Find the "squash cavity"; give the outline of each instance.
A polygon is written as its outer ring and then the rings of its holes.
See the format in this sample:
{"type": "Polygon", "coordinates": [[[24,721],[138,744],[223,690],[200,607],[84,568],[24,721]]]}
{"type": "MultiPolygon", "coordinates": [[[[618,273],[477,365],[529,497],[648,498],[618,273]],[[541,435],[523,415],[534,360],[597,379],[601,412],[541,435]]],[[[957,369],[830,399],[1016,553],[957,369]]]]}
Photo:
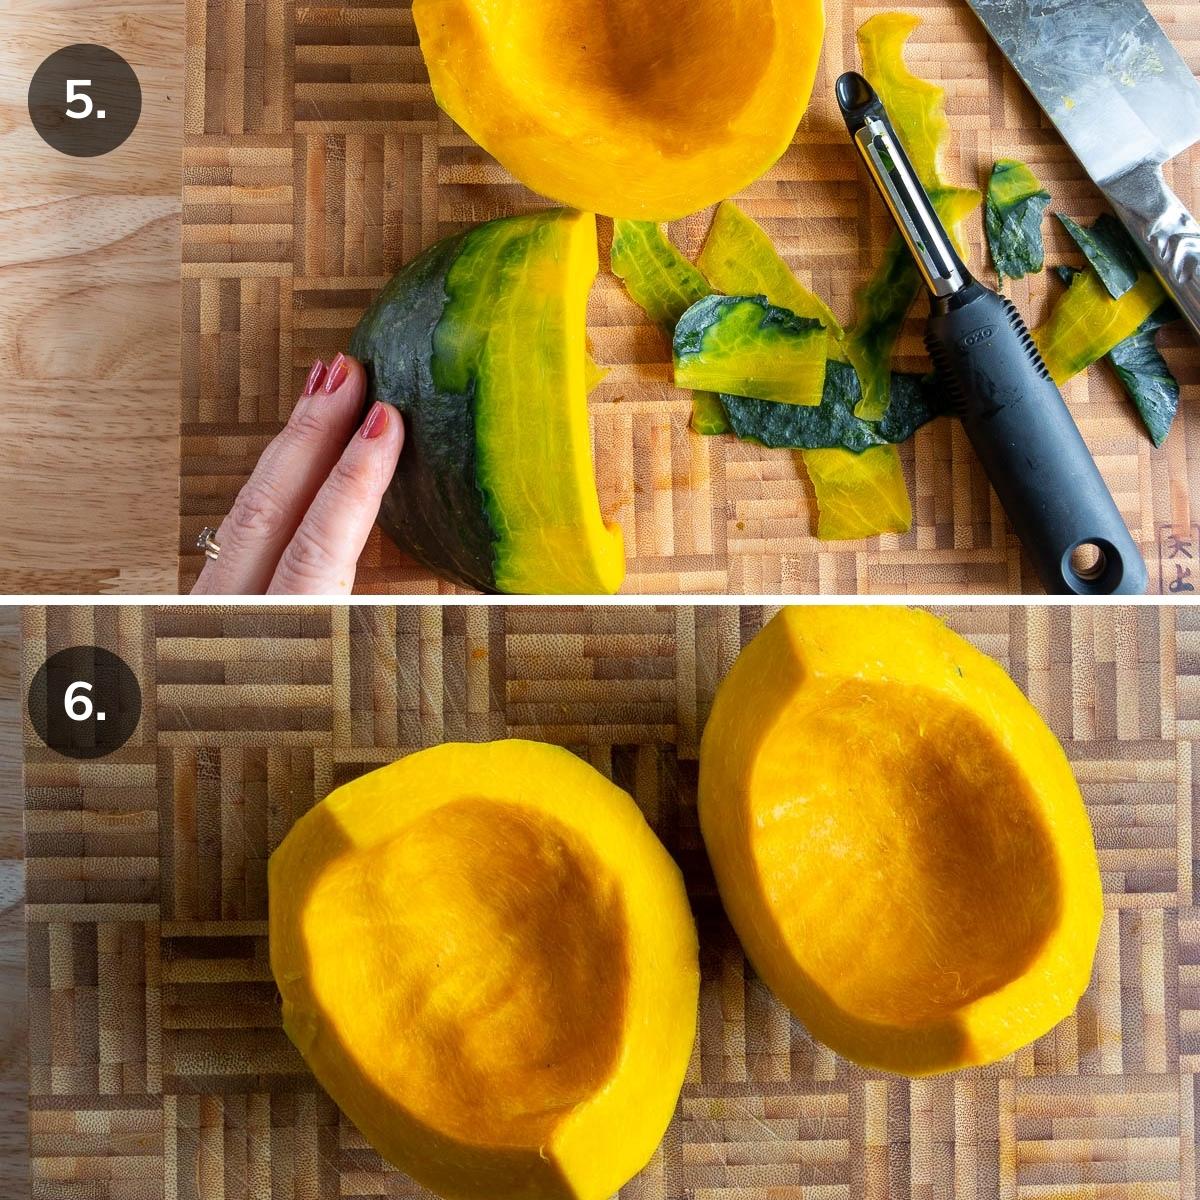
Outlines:
{"type": "Polygon", "coordinates": [[[719,689],[701,747],[700,823],[724,905],[758,974],[815,1037],[858,1064],[910,1075],[926,1075],[997,1061],[1044,1034],[1073,1010],[1090,978],[1103,913],[1100,874],[1088,817],[1066,757],[1050,729],[1000,667],[930,615],[901,608],[794,608],[784,609],[742,653],[719,689]]]}
{"type": "Polygon", "coordinates": [[[686,0],[669,0],[655,5],[629,0],[413,0],[413,14],[435,95],[442,108],[522,183],[563,204],[615,217],[660,221],[680,218],[736,193],[766,172],[789,147],[811,94],[825,28],[821,0],[686,0]]]}
{"type": "Polygon", "coordinates": [[[516,740],[485,744],[446,744],[408,757],[343,785],[299,820],[272,856],[268,869],[271,967],[282,997],[284,1028],[322,1085],[381,1155],[448,1200],[605,1200],[649,1162],[674,1112],[695,1037],[699,983],[698,940],[680,873],[630,796],[564,748],[516,740]]]}
{"type": "Polygon", "coordinates": [[[858,1019],[910,1028],[945,1018],[1020,976],[1055,928],[1061,902],[1050,835],[1029,782],[996,730],[972,710],[924,686],[840,679],[804,688],[763,740],[748,802],[753,821],[751,849],[786,941],[797,947],[799,965],[839,1008],[858,1019]]]}
{"type": "Polygon", "coordinates": [[[549,816],[534,821],[517,806],[465,797],[415,819],[400,836],[334,860],[318,879],[302,915],[315,1003],[324,1011],[337,1014],[344,1051],[362,1063],[373,1083],[419,1120],[482,1145],[545,1144],[565,1117],[607,1083],[618,1061],[628,1002],[628,929],[619,888],[607,867],[580,838],[549,816]]]}

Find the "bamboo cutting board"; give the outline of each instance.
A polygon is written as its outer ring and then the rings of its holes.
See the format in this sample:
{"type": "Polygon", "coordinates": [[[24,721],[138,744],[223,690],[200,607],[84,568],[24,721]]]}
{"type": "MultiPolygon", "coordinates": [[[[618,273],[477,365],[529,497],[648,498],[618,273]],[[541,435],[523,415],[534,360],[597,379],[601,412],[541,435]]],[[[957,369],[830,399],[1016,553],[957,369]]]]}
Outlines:
{"type": "Polygon", "coordinates": [[[630,791],[683,869],[702,938],[700,1032],[677,1114],[653,1163],[621,1193],[626,1200],[851,1200],[867,1197],[1032,1200],[1193,1200],[1197,1195],[1196,1123],[1200,1064],[1200,922],[1194,865],[1200,718],[1200,611],[1190,608],[958,608],[950,623],[1010,669],[1066,744],[1094,821],[1106,891],[1106,914],[1092,986],[1075,1016],[1003,1065],[912,1083],[852,1067],[809,1039],[750,972],[719,905],[696,823],[697,742],[717,683],[764,618],[760,608],[26,609],[23,651],[25,687],[47,654],[73,644],[102,644],[119,653],[139,674],[146,703],[141,728],[112,757],[81,765],[58,757],[25,734],[32,1163],[35,1200],[357,1200],[424,1195],[374,1154],[315,1084],[282,1032],[267,960],[265,860],[297,817],[337,785],[402,754],[441,740],[514,735],[566,743],[630,791]]]}
{"type": "MultiPolygon", "coordinates": [[[[393,272],[434,241],[473,223],[546,205],[516,184],[435,108],[407,4],[294,5],[286,0],[189,0],[183,206],[181,583],[189,588],[203,562],[193,543],[204,524],[218,525],[262,451],[290,410],[313,359],[342,350],[364,307],[393,272]]],[[[668,346],[603,269],[591,302],[590,329],[599,362],[615,368],[591,404],[602,510],[626,529],[630,592],[646,594],[980,593],[1038,591],[961,429],[942,420],[902,450],[914,506],[914,531],[863,543],[821,544],[812,536],[816,502],[793,454],[688,433],[689,397],[671,388],[668,346]]],[[[848,322],[854,292],[880,260],[890,226],[859,169],[831,94],[837,74],[858,64],[854,28],[888,3],[828,1],[828,31],[813,103],[792,149],[774,171],[739,198],[811,286],[848,322]]],[[[1165,449],[1156,452],[1103,364],[1069,385],[1069,404],[1147,557],[1156,589],[1195,583],[1200,541],[1200,415],[1200,345],[1178,328],[1164,336],[1170,362],[1184,386],[1183,414],[1165,449]]],[[[981,185],[997,156],[1025,159],[1054,194],[1055,207],[1087,221],[1101,211],[1101,198],[1002,61],[962,0],[903,4],[924,20],[909,50],[914,71],[945,86],[954,136],[947,157],[947,178],[965,185],[981,185]]],[[[433,593],[450,590],[376,534],[365,555],[358,588],[369,593],[433,593]]],[[[1195,70],[1200,71],[1200,11],[1193,0],[1152,0],[1151,7],[1195,70]]],[[[1042,318],[1058,285],[1045,274],[1010,290],[1031,325],[1042,318]]],[[[1179,159],[1172,179],[1185,201],[1200,209],[1200,152],[1179,159]]],[[[925,370],[920,320],[913,319],[900,347],[899,368],[925,370]]],[[[710,216],[704,212],[672,228],[687,253],[699,252],[710,216]]],[[[1048,218],[1048,262],[1078,261],[1060,228],[1048,218]]],[[[984,264],[981,220],[971,223],[975,264],[984,264]]],[[[609,223],[601,222],[601,262],[608,258],[609,223]]]]}

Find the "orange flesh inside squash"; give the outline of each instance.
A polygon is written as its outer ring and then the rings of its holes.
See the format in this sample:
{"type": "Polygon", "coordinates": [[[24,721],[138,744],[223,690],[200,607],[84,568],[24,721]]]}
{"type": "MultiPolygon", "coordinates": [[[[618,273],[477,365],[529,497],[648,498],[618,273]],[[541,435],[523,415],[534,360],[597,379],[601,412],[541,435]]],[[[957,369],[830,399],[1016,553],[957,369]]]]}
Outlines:
{"type": "Polygon", "coordinates": [[[861,1064],[918,1076],[996,1060],[1042,1035],[1073,1009],[1089,980],[1103,912],[1099,872],[1087,814],[1060,745],[1001,668],[928,615],[900,609],[787,609],[746,649],[719,692],[702,747],[700,799],[702,829],[727,911],[761,977],[813,1033],[841,1054],[861,1064]]]}
{"type": "Polygon", "coordinates": [[[438,1123],[447,1133],[497,1145],[545,1143],[561,1119],[606,1083],[619,1056],[627,999],[627,928],[617,884],[589,848],[552,820],[531,821],[518,808],[465,798],[415,822],[404,837],[339,860],[320,878],[303,921],[313,963],[313,989],[321,1005],[344,1012],[343,1037],[382,1089],[398,1099],[419,1120],[438,1123]],[[577,1038],[581,1024],[590,1031],[587,1040],[577,1038]]]}
{"type": "Polygon", "coordinates": [[[911,1027],[942,1018],[1021,975],[1056,921],[1059,899],[1051,849],[1025,778],[986,724],[967,709],[947,706],[926,689],[848,681],[812,689],[784,715],[765,740],[751,795],[754,857],[788,941],[797,946],[801,966],[841,1009],[862,1019],[911,1027]]]}
{"type": "Polygon", "coordinates": [[[413,13],[438,104],[527,187],[574,207],[625,219],[674,220],[740,191],[768,170],[790,145],[811,93],[825,25],[821,0],[578,0],[414,0],[413,13]]]}
{"type": "Polygon", "coordinates": [[[483,746],[442,745],[346,785],[298,823],[271,861],[271,963],[284,1000],[284,1026],[318,1078],[381,1153],[444,1197],[603,1200],[645,1165],[670,1121],[694,1040],[698,983],[696,935],[679,873],[628,796],[565,750],[521,741],[483,746]]]}

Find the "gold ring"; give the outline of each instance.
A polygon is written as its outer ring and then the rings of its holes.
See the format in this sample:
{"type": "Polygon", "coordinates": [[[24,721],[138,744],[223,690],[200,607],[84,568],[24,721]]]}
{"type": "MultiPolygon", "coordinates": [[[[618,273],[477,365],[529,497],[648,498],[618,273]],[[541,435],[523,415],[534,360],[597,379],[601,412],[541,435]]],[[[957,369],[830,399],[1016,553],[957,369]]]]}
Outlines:
{"type": "Polygon", "coordinates": [[[218,559],[221,548],[215,537],[217,530],[210,527],[205,527],[197,539],[196,546],[198,550],[203,550],[208,559],[214,561],[218,559]]]}

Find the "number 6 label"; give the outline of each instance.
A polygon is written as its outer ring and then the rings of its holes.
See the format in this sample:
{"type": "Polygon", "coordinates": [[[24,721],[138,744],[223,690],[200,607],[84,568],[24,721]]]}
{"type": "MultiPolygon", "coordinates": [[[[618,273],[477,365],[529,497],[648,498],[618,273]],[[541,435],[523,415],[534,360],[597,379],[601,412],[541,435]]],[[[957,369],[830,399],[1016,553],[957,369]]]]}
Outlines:
{"type": "Polygon", "coordinates": [[[106,648],[94,646],[76,646],[54,652],[36,672],[27,695],[28,712],[33,729],[50,749],[71,759],[94,759],[118,752],[135,733],[141,720],[142,702],[140,685],[133,670],[121,657],[106,648]]]}
{"type": "MultiPolygon", "coordinates": [[[[90,693],[92,689],[92,684],[86,681],[76,681],[67,688],[64,698],[64,705],[67,716],[73,721],[82,722],[90,719],[95,710],[90,696],[82,693],[90,693]]],[[[96,713],[96,719],[102,722],[105,718],[105,713],[96,713]]]]}

